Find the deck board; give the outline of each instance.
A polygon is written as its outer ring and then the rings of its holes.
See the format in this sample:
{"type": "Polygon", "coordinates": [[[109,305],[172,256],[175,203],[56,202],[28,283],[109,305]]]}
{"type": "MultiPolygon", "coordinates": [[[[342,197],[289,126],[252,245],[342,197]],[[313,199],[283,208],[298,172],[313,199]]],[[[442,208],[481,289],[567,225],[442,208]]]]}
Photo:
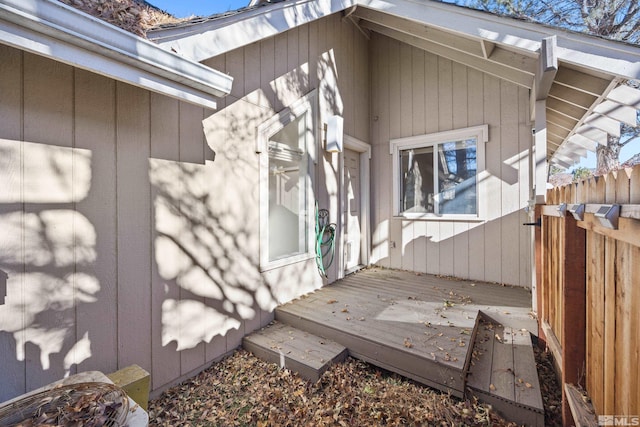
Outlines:
{"type": "Polygon", "coordinates": [[[263,329],[245,337],[242,345],[251,352],[264,359],[297,372],[303,377],[316,382],[331,364],[343,361],[346,357],[347,351],[345,347],[334,342],[298,329],[285,324],[276,322],[263,329]]]}
{"type": "Polygon", "coordinates": [[[515,399],[517,403],[539,410],[543,408],[543,404],[541,395],[537,369],[534,355],[531,350],[532,347],[530,334],[525,331],[514,331],[513,338],[514,372],[516,380],[515,387],[515,399]]]}
{"type": "Polygon", "coordinates": [[[469,370],[469,375],[467,379],[467,385],[480,390],[489,390],[491,382],[491,373],[493,356],[494,336],[494,326],[491,322],[481,319],[479,324],[474,349],[473,347],[471,366],[469,370]]]}
{"type": "Polygon", "coordinates": [[[491,376],[491,383],[493,387],[490,386],[490,391],[492,395],[511,401],[515,401],[515,385],[512,338],[512,329],[508,327],[498,326],[495,332],[491,376]]]}
{"type": "Polygon", "coordinates": [[[471,350],[479,311],[489,311],[495,317],[513,316],[526,322],[530,310],[531,294],[528,290],[479,282],[455,280],[449,278],[403,271],[377,268],[368,268],[348,276],[344,279],[279,307],[276,311],[276,319],[318,335],[324,336],[347,347],[351,355],[457,396],[464,395],[465,372],[472,361],[471,350]]]}

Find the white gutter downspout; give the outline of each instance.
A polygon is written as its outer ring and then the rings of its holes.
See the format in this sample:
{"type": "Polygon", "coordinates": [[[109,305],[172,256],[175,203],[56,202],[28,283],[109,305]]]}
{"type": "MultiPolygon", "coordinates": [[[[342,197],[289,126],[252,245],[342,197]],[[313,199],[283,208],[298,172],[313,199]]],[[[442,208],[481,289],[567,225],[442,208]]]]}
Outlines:
{"type": "Polygon", "coordinates": [[[225,74],[166,50],[151,42],[54,0],[0,0],[0,42],[24,50],[140,87],[209,108],[216,108],[216,99],[230,94],[233,78],[225,74]]]}

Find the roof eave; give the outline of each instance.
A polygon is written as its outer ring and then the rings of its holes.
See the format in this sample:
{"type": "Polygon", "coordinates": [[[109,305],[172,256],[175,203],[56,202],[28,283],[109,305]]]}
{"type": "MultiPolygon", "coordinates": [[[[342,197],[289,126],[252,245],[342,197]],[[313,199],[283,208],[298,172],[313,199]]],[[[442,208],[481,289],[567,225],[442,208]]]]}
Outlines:
{"type": "Polygon", "coordinates": [[[216,99],[230,94],[233,78],[192,60],[178,55],[144,39],[54,0],[0,0],[0,40],[5,44],[59,61],[140,87],[209,108],[216,108],[216,99]]]}
{"type": "Polygon", "coordinates": [[[196,61],[203,61],[224,53],[278,34],[356,5],[358,0],[296,0],[268,4],[233,15],[195,24],[191,27],[170,28],[153,30],[148,33],[150,39],[166,49],[177,52],[196,61]]]}

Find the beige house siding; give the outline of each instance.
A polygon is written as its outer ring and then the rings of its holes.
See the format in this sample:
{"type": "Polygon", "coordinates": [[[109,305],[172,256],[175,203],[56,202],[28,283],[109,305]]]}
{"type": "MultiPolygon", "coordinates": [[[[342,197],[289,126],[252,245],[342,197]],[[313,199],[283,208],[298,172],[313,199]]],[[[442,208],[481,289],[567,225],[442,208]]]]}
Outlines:
{"type": "MultiPolygon", "coordinates": [[[[259,188],[256,126],[316,88],[322,119],[335,113],[345,116],[345,133],[368,142],[369,126],[368,40],[350,23],[335,15],[205,62],[235,77],[233,91],[214,112],[0,45],[0,239],[0,269],[8,274],[6,297],[0,307],[0,402],[77,371],[98,370],[108,372],[135,363],[152,373],[152,388],[156,392],[236,348],[245,334],[269,322],[273,306],[323,285],[313,259],[264,273],[259,270],[259,188]]],[[[319,146],[314,197],[336,217],[338,213],[339,156],[325,153],[319,146]]],[[[328,280],[335,280],[337,267],[333,266],[328,280]]]]}
{"type": "Polygon", "coordinates": [[[531,228],[520,225],[528,220],[523,210],[529,197],[528,152],[531,139],[529,117],[529,95],[527,90],[395,40],[373,33],[371,41],[372,124],[371,141],[373,146],[372,175],[372,263],[387,267],[531,287],[531,228]],[[482,125],[489,125],[489,141],[486,145],[486,173],[482,175],[478,192],[479,197],[486,199],[486,221],[405,220],[392,217],[392,157],[388,148],[391,139],[482,125]]]}

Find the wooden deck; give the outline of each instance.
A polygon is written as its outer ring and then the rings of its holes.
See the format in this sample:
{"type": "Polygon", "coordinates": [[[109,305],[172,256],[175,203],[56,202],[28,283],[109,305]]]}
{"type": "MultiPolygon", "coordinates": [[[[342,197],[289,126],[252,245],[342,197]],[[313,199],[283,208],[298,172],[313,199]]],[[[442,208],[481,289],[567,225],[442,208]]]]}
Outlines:
{"type": "Polygon", "coordinates": [[[464,397],[466,376],[471,359],[474,334],[476,334],[480,311],[489,315],[494,321],[506,324],[515,329],[537,331],[536,321],[530,316],[531,294],[528,290],[479,282],[463,281],[402,271],[371,268],[353,274],[342,280],[277,308],[275,316],[277,320],[339,343],[348,348],[350,355],[459,397],[464,397]]]}

